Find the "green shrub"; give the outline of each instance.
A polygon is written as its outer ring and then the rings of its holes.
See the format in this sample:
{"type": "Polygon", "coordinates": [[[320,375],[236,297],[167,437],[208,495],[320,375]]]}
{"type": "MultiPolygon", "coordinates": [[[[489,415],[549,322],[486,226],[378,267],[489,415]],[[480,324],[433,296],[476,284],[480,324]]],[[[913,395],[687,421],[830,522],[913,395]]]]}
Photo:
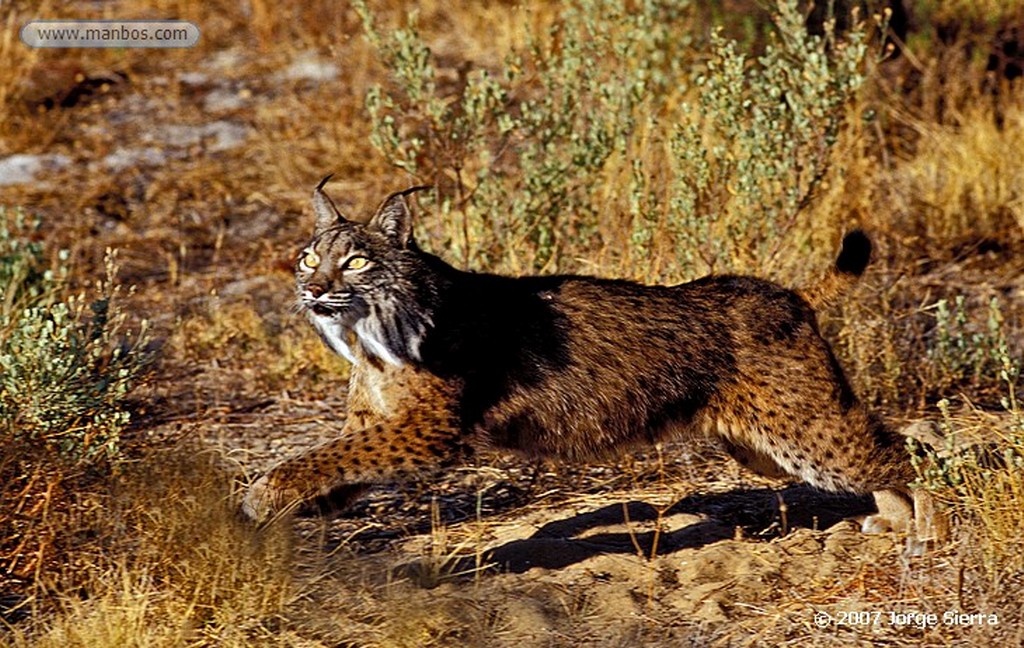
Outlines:
{"type": "Polygon", "coordinates": [[[840,40],[828,25],[824,37],[809,35],[795,1],[779,2],[774,35],[762,56],[750,61],[733,41],[712,33],[709,53],[695,47],[706,39],[688,1],[648,0],[625,12],[620,2],[577,0],[566,5],[547,33],[528,36],[525,52],[509,52],[499,70],[469,70],[455,84],[440,73],[411,13],[404,27],[386,31],[377,26],[366,4],[356,3],[368,36],[390,74],[391,84],[372,87],[365,101],[373,124],[372,142],[395,167],[437,188],[436,229],[444,231],[442,245],[471,266],[519,271],[570,270],[584,251],[609,250],[643,272],[655,259],[670,255],[669,274],[679,278],[712,271],[747,270],[783,249],[784,237],[793,232],[826,176],[851,98],[861,85],[867,47],[864,29],[858,24],[840,40]]]}
{"type": "Polygon", "coordinates": [[[831,24],[826,26],[824,38],[809,34],[795,2],[779,2],[774,31],[763,54],[754,63],[739,51],[736,42],[712,34],[712,56],[696,80],[700,99],[694,104],[684,104],[681,118],[670,138],[674,169],[670,190],[669,223],[686,266],[699,273],[721,271],[764,272],[782,249],[793,250],[782,244],[800,221],[830,170],[836,144],[850,102],[864,81],[863,64],[867,51],[866,36],[862,25],[848,32],[842,40],[834,38],[831,24]]]}
{"type": "Polygon", "coordinates": [[[1004,319],[998,298],[992,298],[987,305],[983,323],[974,321],[967,309],[965,296],[959,295],[952,300],[941,299],[933,306],[936,323],[934,333],[926,352],[928,362],[926,366],[931,375],[926,377],[926,383],[932,386],[936,393],[948,393],[954,390],[971,387],[976,389],[983,385],[997,385],[1008,382],[1012,385],[1016,383],[1020,370],[1019,363],[1012,358],[1006,333],[1004,329],[1004,319]]]}
{"type": "Polygon", "coordinates": [[[120,310],[121,289],[114,282],[116,267],[113,253],[107,252],[105,278],[95,282],[88,293],[67,294],[68,254],[61,252],[56,269],[47,269],[42,244],[24,238],[29,229],[22,211],[0,209],[0,433],[6,439],[44,445],[75,461],[86,461],[117,456],[119,434],[130,418],[124,400],[147,366],[145,326],[133,335],[125,330],[126,315],[120,310]]]}
{"type": "Polygon", "coordinates": [[[454,97],[439,77],[428,48],[417,31],[416,12],[410,13],[405,27],[384,32],[376,26],[365,3],[357,3],[368,36],[394,80],[393,90],[377,85],[366,96],[373,124],[372,142],[393,165],[439,188],[442,223],[449,223],[446,244],[466,265],[492,267],[505,264],[512,269],[556,268],[569,240],[593,239],[598,212],[592,185],[611,155],[623,154],[634,126],[635,108],[669,78],[663,72],[673,64],[666,56],[671,50],[668,27],[681,9],[673,9],[671,3],[643,2],[639,12],[627,12],[620,3],[597,0],[570,2],[545,37],[528,36],[527,52],[508,54],[500,71],[474,70],[454,97]]]}

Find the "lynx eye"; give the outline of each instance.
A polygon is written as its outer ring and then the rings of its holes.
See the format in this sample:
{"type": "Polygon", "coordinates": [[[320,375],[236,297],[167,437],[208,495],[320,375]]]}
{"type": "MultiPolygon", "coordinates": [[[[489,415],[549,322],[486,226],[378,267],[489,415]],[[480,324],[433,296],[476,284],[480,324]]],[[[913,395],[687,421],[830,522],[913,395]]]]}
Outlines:
{"type": "Polygon", "coordinates": [[[304,255],[300,261],[300,266],[310,270],[317,268],[321,261],[320,256],[313,251],[310,251],[304,255]]]}
{"type": "Polygon", "coordinates": [[[357,255],[350,258],[345,262],[344,267],[345,270],[359,270],[365,268],[370,262],[367,257],[357,255]]]}

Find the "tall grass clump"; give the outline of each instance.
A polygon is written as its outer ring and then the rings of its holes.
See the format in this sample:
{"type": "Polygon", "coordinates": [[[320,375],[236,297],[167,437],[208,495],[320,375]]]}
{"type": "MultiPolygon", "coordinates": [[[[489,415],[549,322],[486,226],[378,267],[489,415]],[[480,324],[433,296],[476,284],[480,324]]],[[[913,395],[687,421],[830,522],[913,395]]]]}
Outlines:
{"type": "Polygon", "coordinates": [[[236,513],[233,468],[214,453],[187,446],[153,450],[122,466],[120,473],[80,494],[80,506],[69,519],[80,532],[77,537],[59,537],[56,541],[71,564],[44,574],[39,580],[33,616],[12,628],[12,646],[212,646],[295,645],[281,628],[287,604],[301,594],[292,584],[291,530],[283,525],[258,533],[236,513]]]}
{"type": "Polygon", "coordinates": [[[522,271],[578,269],[576,259],[596,250],[633,268],[633,274],[652,279],[691,277],[711,271],[750,270],[789,244],[805,244],[811,235],[791,236],[799,224],[806,224],[819,186],[834,174],[831,164],[848,109],[863,81],[868,44],[861,22],[839,38],[829,21],[823,37],[810,34],[795,1],[779,2],[769,45],[759,57],[743,54],[741,45],[717,33],[701,34],[690,3],[650,0],[627,13],[619,3],[579,0],[568,4],[545,33],[529,36],[525,51],[508,53],[499,69],[469,69],[456,83],[439,76],[429,47],[417,30],[414,12],[403,27],[385,33],[365,5],[358,5],[367,35],[390,74],[390,83],[372,88],[365,99],[373,126],[373,144],[412,181],[434,184],[443,243],[469,266],[522,271]]]}
{"type": "Polygon", "coordinates": [[[917,155],[900,166],[894,178],[898,194],[906,197],[906,204],[902,210],[903,227],[930,241],[949,241],[955,244],[972,243],[986,238],[1007,241],[1024,234],[1024,210],[1021,206],[1020,188],[1024,182],[1024,170],[1016,154],[1024,145],[1024,104],[1019,93],[1009,93],[996,106],[981,102],[956,112],[957,122],[950,126],[920,121],[914,125],[920,135],[917,155]]]}
{"type": "Polygon", "coordinates": [[[942,301],[936,309],[937,333],[929,353],[931,361],[947,374],[962,380],[987,378],[1004,389],[999,401],[1000,411],[986,411],[967,401],[961,411],[954,412],[948,399],[938,402],[944,441],[943,447],[927,449],[923,461],[918,462],[919,475],[918,485],[932,491],[961,523],[960,528],[971,536],[969,545],[981,551],[984,566],[991,571],[1024,569],[1024,539],[1020,536],[1024,525],[1024,509],[1019,505],[1024,499],[1024,414],[1019,397],[1021,378],[1020,356],[1008,342],[998,302],[989,303],[985,330],[970,332],[962,298],[957,299],[952,310],[942,301]]]}
{"type": "Polygon", "coordinates": [[[125,406],[128,394],[141,377],[147,365],[145,324],[138,332],[128,332],[120,301],[122,291],[115,281],[116,268],[113,253],[106,256],[105,277],[94,282],[90,292],[67,293],[68,255],[60,252],[56,267],[47,267],[42,245],[24,237],[28,228],[23,212],[0,209],[0,434],[6,439],[52,448],[65,458],[82,462],[117,456],[119,435],[131,416],[125,406]]]}
{"type": "Polygon", "coordinates": [[[0,126],[0,141],[8,145],[8,138],[17,139],[17,127],[24,125],[23,115],[19,109],[19,88],[23,87],[28,72],[39,56],[37,49],[27,47],[20,41],[19,31],[29,15],[27,6],[23,7],[19,4],[15,6],[5,2],[5,10],[0,16],[0,113],[6,116],[0,126]]]}

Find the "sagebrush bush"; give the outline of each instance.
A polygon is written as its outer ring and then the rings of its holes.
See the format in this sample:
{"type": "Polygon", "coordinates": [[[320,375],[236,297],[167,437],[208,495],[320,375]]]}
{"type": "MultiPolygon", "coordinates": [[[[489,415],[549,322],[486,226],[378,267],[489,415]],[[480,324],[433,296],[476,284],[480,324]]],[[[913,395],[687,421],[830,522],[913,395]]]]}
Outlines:
{"type": "Polygon", "coordinates": [[[941,299],[933,306],[936,322],[933,338],[927,349],[928,368],[932,374],[925,380],[939,393],[950,393],[953,389],[986,384],[1015,383],[1019,375],[1019,365],[1012,357],[1004,325],[1004,318],[998,298],[992,298],[988,303],[984,324],[973,322],[966,305],[966,298],[961,294],[951,300],[941,299]]]}
{"type": "Polygon", "coordinates": [[[615,255],[644,264],[656,257],[670,256],[665,273],[681,279],[712,271],[751,270],[780,251],[831,169],[834,147],[850,102],[863,81],[867,43],[861,24],[838,39],[829,23],[824,37],[809,34],[795,1],[779,2],[772,40],[762,56],[750,61],[734,41],[713,33],[709,52],[686,50],[704,38],[685,17],[690,3],[650,0],[627,12],[617,2],[578,0],[567,5],[543,38],[530,38],[525,52],[509,52],[499,70],[470,70],[456,84],[441,78],[411,13],[406,26],[387,32],[376,25],[366,5],[358,4],[367,35],[390,74],[392,84],[375,86],[366,97],[376,146],[396,168],[437,187],[437,214],[447,237],[440,244],[471,266],[517,271],[575,269],[574,258],[587,250],[622,243],[615,255]]]}
{"type": "Polygon", "coordinates": [[[700,97],[695,107],[685,106],[684,116],[670,139],[675,167],[670,191],[669,222],[679,237],[687,267],[700,271],[765,271],[772,263],[791,232],[805,213],[830,168],[837,139],[851,100],[864,81],[863,66],[867,50],[864,27],[859,25],[840,40],[833,37],[832,26],[826,26],[824,38],[809,34],[795,3],[780,1],[775,19],[776,30],[764,52],[752,66],[734,42],[716,35],[712,37],[713,55],[697,79],[700,97]]]}
{"type": "Polygon", "coordinates": [[[608,159],[615,153],[623,154],[634,126],[635,109],[669,80],[664,71],[673,65],[668,27],[679,10],[672,3],[644,2],[637,12],[628,12],[618,3],[595,0],[581,0],[568,4],[545,38],[528,37],[527,52],[508,52],[501,70],[473,69],[456,88],[443,81],[433,63],[430,49],[416,30],[416,12],[409,14],[406,26],[386,32],[377,26],[365,4],[357,3],[368,36],[391,75],[394,85],[371,88],[366,101],[373,125],[372,142],[394,166],[436,186],[440,200],[438,208],[447,236],[443,244],[468,266],[533,270],[557,268],[570,243],[593,242],[601,206],[594,185],[608,159]]]}
{"type": "Polygon", "coordinates": [[[26,238],[29,227],[22,211],[0,209],[0,436],[54,449],[75,462],[114,457],[118,451],[119,434],[130,418],[124,401],[148,365],[145,325],[137,332],[126,331],[126,316],[120,307],[121,288],[115,282],[116,267],[113,254],[108,252],[105,277],[94,282],[89,292],[69,293],[67,288],[68,256],[60,253],[56,269],[47,268],[42,245],[26,238]]]}

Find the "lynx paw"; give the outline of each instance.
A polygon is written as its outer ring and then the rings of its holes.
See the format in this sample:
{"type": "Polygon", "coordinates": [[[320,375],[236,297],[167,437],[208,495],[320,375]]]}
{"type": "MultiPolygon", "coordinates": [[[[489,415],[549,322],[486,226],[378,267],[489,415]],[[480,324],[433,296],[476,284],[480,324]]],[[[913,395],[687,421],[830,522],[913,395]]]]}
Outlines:
{"type": "Polygon", "coordinates": [[[905,493],[892,489],[885,489],[873,492],[878,513],[867,516],[862,522],[862,531],[866,533],[882,533],[889,532],[906,533],[910,531],[914,513],[913,507],[910,497],[905,493]]]}
{"type": "Polygon", "coordinates": [[[912,533],[908,533],[910,529],[906,521],[900,519],[894,520],[882,514],[874,514],[864,518],[861,528],[862,532],[870,534],[894,532],[907,534],[905,547],[903,553],[904,557],[916,557],[925,555],[928,543],[920,540],[912,533]]]}
{"type": "Polygon", "coordinates": [[[289,497],[288,492],[271,484],[269,475],[263,475],[249,486],[242,503],[242,512],[249,518],[258,523],[265,522],[282,510],[289,502],[298,498],[289,497]]]}
{"type": "Polygon", "coordinates": [[[875,514],[873,515],[868,515],[860,525],[860,531],[863,533],[887,533],[894,530],[892,521],[884,515],[875,514]]]}

